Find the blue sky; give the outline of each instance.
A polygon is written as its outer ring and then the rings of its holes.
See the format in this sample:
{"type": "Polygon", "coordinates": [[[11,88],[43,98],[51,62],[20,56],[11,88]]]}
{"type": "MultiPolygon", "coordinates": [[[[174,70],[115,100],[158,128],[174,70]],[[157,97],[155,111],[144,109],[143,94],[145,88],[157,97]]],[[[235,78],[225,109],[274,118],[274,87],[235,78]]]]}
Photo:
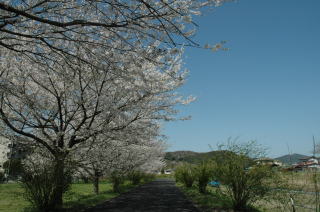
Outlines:
{"type": "Polygon", "coordinates": [[[226,141],[230,137],[239,137],[239,141],[257,140],[257,142],[269,148],[269,156],[274,157],[289,153],[311,154],[313,135],[320,143],[320,0],[240,0],[235,2],[226,3],[222,6],[208,12],[195,20],[199,25],[199,30],[194,39],[202,44],[209,43],[213,44],[223,40],[227,41],[226,47],[231,49],[227,51],[214,52],[193,48],[187,48],[184,57],[185,67],[191,71],[186,85],[179,91],[185,95],[191,94],[197,97],[197,101],[181,109],[181,115],[191,115],[193,120],[166,123],[163,133],[168,136],[169,147],[168,151],[187,150],[202,152],[210,151],[209,144],[214,147],[219,143],[226,141]]]}

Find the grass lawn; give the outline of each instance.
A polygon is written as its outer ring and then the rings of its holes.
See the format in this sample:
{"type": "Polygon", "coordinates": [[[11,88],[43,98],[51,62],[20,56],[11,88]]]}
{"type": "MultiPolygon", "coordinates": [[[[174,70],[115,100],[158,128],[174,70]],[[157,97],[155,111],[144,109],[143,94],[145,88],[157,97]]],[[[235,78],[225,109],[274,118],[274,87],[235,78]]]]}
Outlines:
{"type": "MultiPolygon", "coordinates": [[[[72,211],[79,211],[79,209],[83,209],[85,207],[89,207],[104,202],[104,201],[115,197],[119,195],[119,193],[116,193],[112,192],[112,187],[111,183],[105,182],[104,182],[100,184],[100,194],[96,196],[93,192],[93,188],[92,184],[72,184],[71,190],[67,192],[64,196],[64,207],[72,209],[72,211]]],[[[135,186],[126,181],[121,187],[121,192],[125,192],[137,186],[135,186]]]]}
{"type": "MultiPolygon", "coordinates": [[[[70,209],[70,211],[78,211],[83,208],[93,206],[97,204],[101,203],[108,199],[110,199],[119,195],[119,193],[112,192],[112,188],[110,183],[106,182],[102,182],[100,185],[100,194],[96,196],[93,192],[93,188],[92,184],[72,184],[71,188],[64,196],[64,207],[70,209]]],[[[15,183],[9,184],[0,184],[0,211],[11,212],[19,212],[28,211],[28,208],[30,208],[30,204],[23,198],[23,188],[21,188],[19,184],[15,183]]],[[[121,188],[121,192],[125,192],[135,187],[128,182],[125,182],[121,188]]]]}
{"type": "Polygon", "coordinates": [[[22,210],[30,205],[27,201],[26,202],[22,196],[23,190],[18,184],[14,183],[10,184],[0,184],[0,211],[11,212],[19,212],[24,211],[22,210]]]}

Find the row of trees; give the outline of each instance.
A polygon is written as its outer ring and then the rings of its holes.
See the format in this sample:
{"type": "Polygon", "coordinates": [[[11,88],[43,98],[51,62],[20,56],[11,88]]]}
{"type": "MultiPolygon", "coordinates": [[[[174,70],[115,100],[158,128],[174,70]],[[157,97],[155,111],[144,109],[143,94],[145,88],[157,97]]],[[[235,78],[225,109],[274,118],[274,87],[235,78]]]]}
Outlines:
{"type": "Polygon", "coordinates": [[[197,26],[192,20],[192,16],[201,14],[202,7],[221,4],[221,0],[148,1],[140,0],[125,1],[119,0],[79,1],[23,0],[13,1],[5,0],[0,2],[0,134],[13,141],[20,142],[28,145],[32,151],[28,160],[24,163],[31,171],[34,163],[49,167],[54,178],[50,208],[61,208],[67,173],[74,166],[76,171],[83,170],[95,178],[96,192],[98,192],[98,180],[105,172],[112,173],[140,168],[146,169],[155,168],[161,164],[160,158],[163,146],[159,140],[160,120],[175,120],[177,112],[174,107],[179,104],[188,104],[193,98],[184,98],[173,92],[185,82],[187,72],[180,69],[182,50],[179,45],[198,46],[191,40],[197,26]],[[148,161],[145,159],[152,156],[148,161]]]}

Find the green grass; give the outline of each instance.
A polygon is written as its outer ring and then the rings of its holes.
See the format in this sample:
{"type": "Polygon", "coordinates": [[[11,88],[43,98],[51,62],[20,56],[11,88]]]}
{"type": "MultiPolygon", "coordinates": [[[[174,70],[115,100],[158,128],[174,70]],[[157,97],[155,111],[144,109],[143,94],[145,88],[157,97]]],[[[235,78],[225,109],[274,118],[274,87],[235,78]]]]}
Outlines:
{"type": "MultiPolygon", "coordinates": [[[[108,182],[104,182],[100,184],[100,191],[99,195],[95,195],[93,192],[93,188],[92,184],[73,184],[70,190],[64,196],[64,207],[72,210],[73,211],[79,211],[79,209],[81,209],[85,207],[90,207],[103,202],[107,200],[115,197],[119,195],[119,193],[116,193],[112,192],[112,185],[108,182]]],[[[122,186],[121,184],[121,193],[126,192],[135,187],[137,186],[135,186],[126,181],[122,186]]]]}
{"type": "Polygon", "coordinates": [[[30,206],[28,202],[24,200],[23,195],[22,197],[23,190],[18,184],[14,183],[10,184],[0,184],[0,211],[11,212],[22,212],[24,208],[25,208],[30,206]]]}
{"type": "Polygon", "coordinates": [[[155,176],[157,177],[155,178],[160,179],[175,179],[174,176],[174,174],[159,174],[155,176]]]}
{"type": "MultiPolygon", "coordinates": [[[[112,192],[112,185],[108,182],[102,182],[100,185],[100,194],[96,196],[93,192],[93,188],[92,184],[85,184],[79,183],[71,185],[71,189],[64,195],[64,207],[72,211],[79,211],[84,208],[93,206],[115,197],[120,194],[112,192]]],[[[23,188],[21,188],[19,184],[15,183],[10,184],[0,184],[0,211],[11,212],[19,212],[30,211],[31,206],[23,197],[23,188]]],[[[121,192],[125,192],[128,191],[134,187],[137,187],[126,181],[121,187],[121,192]]]]}

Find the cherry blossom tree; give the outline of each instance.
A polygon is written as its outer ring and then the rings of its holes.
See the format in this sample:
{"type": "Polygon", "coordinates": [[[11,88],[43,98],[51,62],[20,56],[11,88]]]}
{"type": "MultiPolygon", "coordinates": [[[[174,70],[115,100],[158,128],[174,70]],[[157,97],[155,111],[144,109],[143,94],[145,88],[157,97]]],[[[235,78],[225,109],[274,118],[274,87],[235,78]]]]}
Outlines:
{"type": "Polygon", "coordinates": [[[65,160],[70,153],[81,147],[82,144],[103,133],[110,136],[130,128],[134,123],[146,121],[153,124],[158,120],[175,120],[177,111],[173,109],[175,105],[189,103],[191,99],[184,99],[173,92],[184,83],[186,72],[180,71],[182,52],[178,45],[198,46],[191,40],[198,26],[191,20],[194,15],[200,15],[203,7],[220,4],[223,0],[134,0],[130,1],[120,0],[74,0],[70,1],[34,0],[0,0],[0,129],[3,136],[13,139],[22,139],[34,147],[45,148],[55,160],[55,166],[57,189],[55,198],[57,207],[62,206],[62,181],[65,160]]]}
{"type": "Polygon", "coordinates": [[[111,137],[103,134],[85,143],[81,144],[82,147],[73,152],[74,161],[77,161],[79,169],[78,169],[82,176],[89,176],[93,181],[95,194],[99,192],[99,178],[103,176],[109,176],[116,172],[118,175],[125,176],[131,171],[137,170],[145,172],[152,172],[160,169],[163,165],[163,159],[165,147],[165,143],[160,140],[156,140],[156,136],[159,135],[157,126],[147,122],[141,123],[136,123],[129,127],[130,129],[119,132],[111,137]]]}
{"type": "Polygon", "coordinates": [[[97,65],[102,57],[93,50],[98,48],[106,49],[110,52],[115,52],[129,54],[134,52],[136,57],[152,60],[155,53],[165,52],[169,49],[174,48],[179,45],[199,46],[191,39],[198,26],[193,22],[192,17],[200,14],[203,7],[221,4],[224,0],[134,0],[127,1],[123,0],[61,0],[57,1],[49,0],[0,0],[0,48],[4,48],[37,63],[47,64],[52,61],[56,62],[62,59],[69,61],[70,57],[75,58],[91,65],[97,65]],[[90,59],[84,55],[80,55],[75,52],[79,49],[90,55],[90,59]],[[148,51],[144,50],[152,46],[154,47],[148,51]],[[115,47],[114,43],[122,43],[115,47]],[[154,46],[158,42],[162,44],[154,46]]]}
{"type": "MultiPolygon", "coordinates": [[[[0,51],[6,54],[7,59],[0,64],[0,106],[1,132],[3,136],[11,138],[20,137],[28,141],[31,145],[43,147],[55,158],[55,175],[62,177],[56,179],[57,187],[56,196],[57,206],[62,205],[62,183],[63,179],[64,161],[71,151],[80,147],[82,143],[102,133],[112,136],[116,132],[127,130],[136,130],[131,135],[140,131],[137,127],[133,128],[129,127],[137,122],[142,123],[156,124],[156,120],[173,120],[177,112],[173,107],[178,104],[186,104],[192,100],[182,98],[173,91],[185,82],[186,73],[180,70],[180,56],[173,54],[165,56],[171,59],[171,66],[167,69],[146,60],[140,63],[125,55],[112,55],[108,52],[98,52],[105,55],[105,60],[101,62],[99,69],[75,58],[69,58],[69,60],[78,60],[71,65],[64,60],[46,65],[35,63],[15,57],[8,57],[12,52],[0,51]],[[107,62],[121,60],[117,66],[107,62]]],[[[164,55],[160,54],[154,56],[153,60],[161,61],[164,55]]],[[[144,127],[140,127],[141,133],[144,127]]],[[[77,54],[81,54],[80,49],[77,54]]]]}

